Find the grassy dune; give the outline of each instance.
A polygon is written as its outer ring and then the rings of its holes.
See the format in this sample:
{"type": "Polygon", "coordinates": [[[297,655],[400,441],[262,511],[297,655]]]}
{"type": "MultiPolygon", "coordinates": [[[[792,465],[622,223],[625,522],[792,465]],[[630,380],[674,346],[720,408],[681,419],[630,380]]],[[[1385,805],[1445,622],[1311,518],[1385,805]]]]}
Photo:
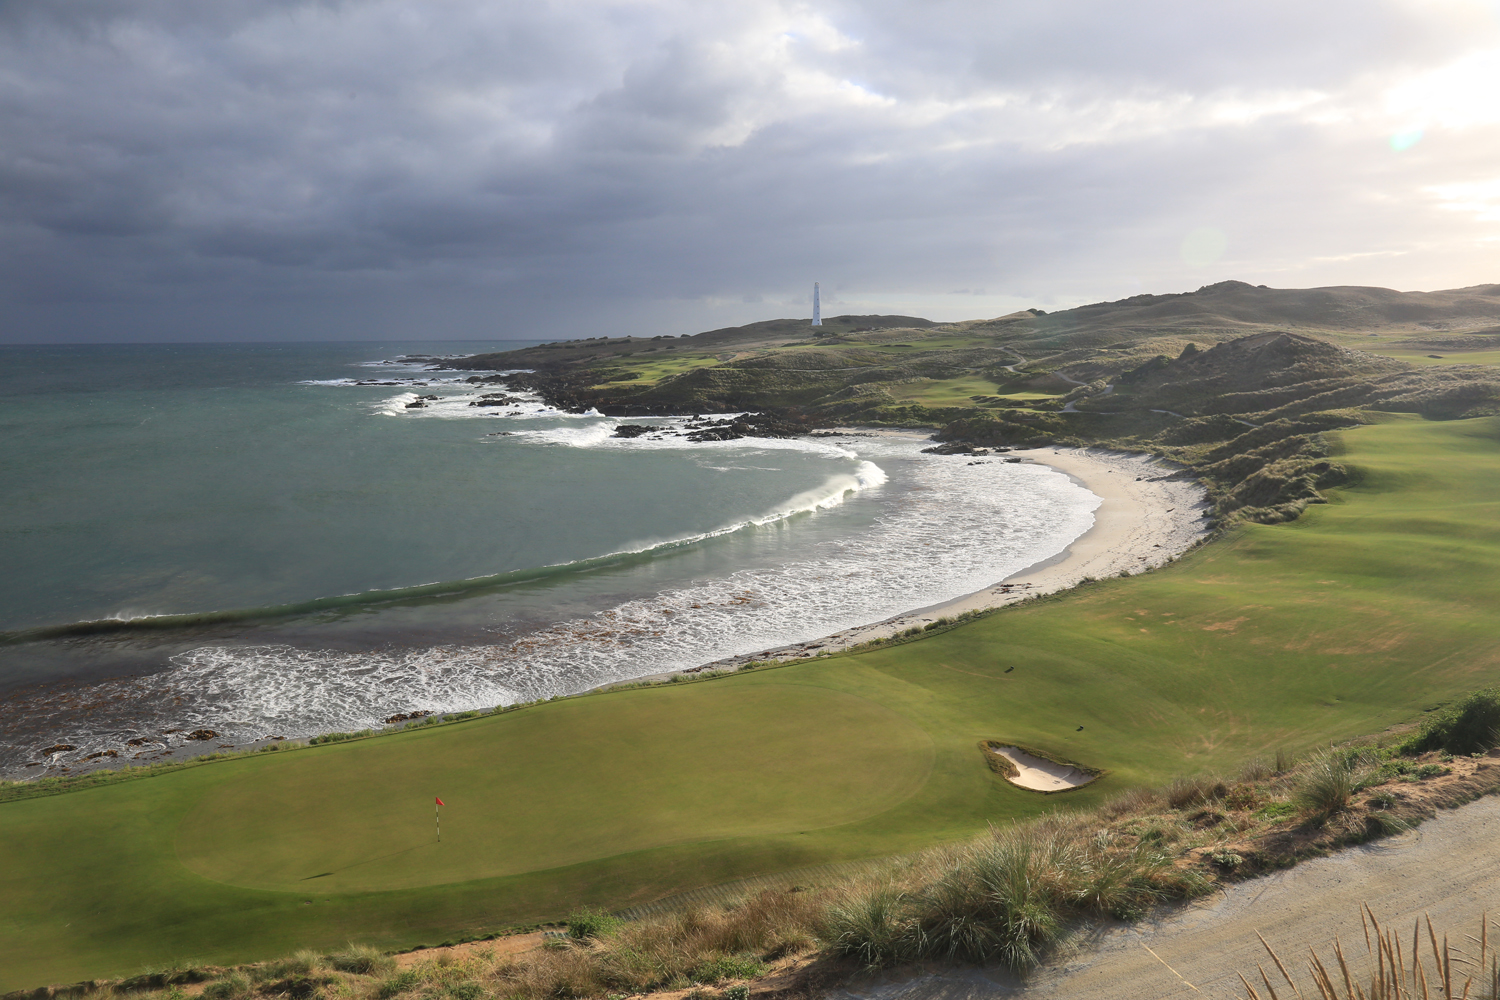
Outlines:
{"type": "Polygon", "coordinates": [[[1066,802],[1095,803],[1135,784],[1158,784],[1184,772],[1235,767],[1247,756],[1370,732],[1496,679],[1500,672],[1500,417],[1438,423],[1397,415],[1339,437],[1357,481],[1289,525],[1248,525],[1166,569],[1137,579],[1108,581],[900,645],[683,685],[607,693],[400,735],[196,766],[140,780],[0,804],[0,990],[125,972],[176,960],[242,962],[304,947],[333,949],[354,938],[389,947],[438,942],[474,929],[557,916],[585,902],[614,907],[758,872],[899,852],[969,836],[995,820],[1036,814],[1066,802]],[[1004,737],[1108,770],[1104,778],[1064,799],[1017,791],[987,770],[976,741],[1004,737]],[[433,795],[447,800],[443,844],[431,842],[433,795]]]}

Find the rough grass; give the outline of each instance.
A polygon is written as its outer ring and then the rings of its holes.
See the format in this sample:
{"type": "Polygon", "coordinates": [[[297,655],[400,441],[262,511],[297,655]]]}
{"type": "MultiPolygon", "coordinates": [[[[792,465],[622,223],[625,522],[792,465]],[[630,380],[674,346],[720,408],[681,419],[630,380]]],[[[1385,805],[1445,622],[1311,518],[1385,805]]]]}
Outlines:
{"type": "Polygon", "coordinates": [[[850,890],[829,907],[825,932],[834,950],[872,968],[926,960],[1000,962],[1019,969],[1033,965],[1071,917],[1090,913],[1133,917],[1158,900],[1196,895],[1210,884],[1199,872],[1178,867],[1172,854],[1140,841],[1123,845],[1084,818],[1057,816],[1013,827],[966,846],[925,855],[890,881],[850,890]]]}

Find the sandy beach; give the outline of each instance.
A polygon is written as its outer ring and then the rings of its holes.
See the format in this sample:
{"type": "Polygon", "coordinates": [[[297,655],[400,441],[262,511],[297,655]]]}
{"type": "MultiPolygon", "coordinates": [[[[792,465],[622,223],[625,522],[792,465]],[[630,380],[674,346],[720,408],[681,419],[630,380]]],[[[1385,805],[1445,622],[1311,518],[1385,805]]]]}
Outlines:
{"type": "MultiPolygon", "coordinates": [[[[788,660],[835,652],[969,611],[989,610],[1070,588],[1086,580],[1138,573],[1165,564],[1202,540],[1209,532],[1204,514],[1210,505],[1206,491],[1193,479],[1173,478],[1179,467],[1153,456],[1096,449],[1046,447],[1011,451],[983,460],[998,462],[1014,459],[1049,466],[1065,474],[1101,499],[1091,527],[1057,554],[981,590],[947,602],[910,611],[870,625],[848,629],[830,636],[715,661],[687,672],[734,668],[749,661],[788,660]]],[[[954,455],[947,460],[966,461],[968,456],[954,455]]]]}

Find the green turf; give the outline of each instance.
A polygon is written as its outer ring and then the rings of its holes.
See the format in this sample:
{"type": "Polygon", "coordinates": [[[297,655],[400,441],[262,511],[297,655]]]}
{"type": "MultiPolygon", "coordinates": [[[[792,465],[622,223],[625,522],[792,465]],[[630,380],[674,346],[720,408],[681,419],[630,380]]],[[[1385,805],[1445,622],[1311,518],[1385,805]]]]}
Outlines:
{"type": "Polygon", "coordinates": [[[964,378],[920,381],[895,385],[890,388],[891,394],[901,402],[917,402],[930,407],[967,407],[976,405],[972,397],[993,395],[999,391],[994,382],[978,376],[964,378]]]}
{"type": "Polygon", "coordinates": [[[1484,365],[1491,366],[1500,364],[1500,351],[1448,351],[1437,349],[1423,351],[1381,347],[1368,349],[1372,352],[1420,366],[1439,366],[1465,364],[1484,365]]]}
{"type": "Polygon", "coordinates": [[[642,689],[524,712],[500,726],[431,729],[403,739],[341,745],[324,755],[296,754],[232,783],[220,783],[194,807],[177,832],[177,858],[193,872],[236,885],[327,893],[426,885],[560,867],[608,855],[694,840],[787,833],[846,824],[890,808],[919,790],[931,768],[932,742],[922,728],[873,701],[819,687],[780,683],[737,690],[727,685],[686,686],[661,691],[642,689]],[[416,795],[424,788],[444,798],[448,821],[445,839],[435,843],[431,798],[416,795]],[[399,788],[404,808],[392,808],[392,788],[399,788]]]}
{"type": "Polygon", "coordinates": [[[904,851],[1068,803],[1094,803],[1132,784],[1158,782],[1189,770],[1237,767],[1247,756],[1380,730],[1500,675],[1500,418],[1438,423],[1400,415],[1342,435],[1357,482],[1291,525],[1250,525],[1154,574],[1100,584],[897,646],[668,687],[611,692],[388,737],[217,762],[127,782],[0,804],[0,990],[121,973],[177,960],[237,962],[358,939],[393,948],[561,914],[583,902],[612,907],[761,872],[904,851]],[[986,768],[975,742],[1004,737],[1108,770],[1097,783],[1062,798],[1010,788],[986,768]],[[429,839],[433,795],[448,800],[441,848],[429,839]]]}

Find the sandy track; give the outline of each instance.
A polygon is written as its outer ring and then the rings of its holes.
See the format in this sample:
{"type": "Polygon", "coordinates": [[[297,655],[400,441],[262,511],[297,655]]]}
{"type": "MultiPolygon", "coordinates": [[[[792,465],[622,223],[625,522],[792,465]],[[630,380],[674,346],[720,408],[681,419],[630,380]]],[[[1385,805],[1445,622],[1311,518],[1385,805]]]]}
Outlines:
{"type": "Polygon", "coordinates": [[[1302,971],[1308,947],[1315,947],[1326,957],[1337,934],[1362,973],[1365,950],[1359,907],[1367,902],[1381,922],[1410,934],[1413,920],[1429,913],[1438,932],[1462,945],[1464,934],[1477,934],[1482,913],[1500,911],[1500,798],[1489,797],[1458,809],[1444,812],[1406,834],[1303,863],[1288,871],[1237,884],[1159,918],[1080,937],[1027,984],[1000,970],[961,969],[849,989],[838,995],[848,1000],[976,1000],[1001,997],[1047,1000],[1158,1000],[1244,997],[1236,972],[1253,979],[1258,964],[1269,964],[1255,934],[1261,932],[1297,975],[1302,971]]]}

